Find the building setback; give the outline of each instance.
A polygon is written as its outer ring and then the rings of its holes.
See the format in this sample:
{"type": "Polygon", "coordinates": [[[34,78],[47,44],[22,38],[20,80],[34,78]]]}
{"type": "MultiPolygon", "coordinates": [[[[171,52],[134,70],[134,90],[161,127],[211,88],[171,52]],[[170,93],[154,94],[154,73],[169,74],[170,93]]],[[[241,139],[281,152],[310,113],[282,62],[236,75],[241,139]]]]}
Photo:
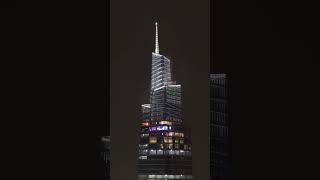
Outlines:
{"type": "Polygon", "coordinates": [[[226,74],[211,74],[210,77],[210,180],[229,180],[230,174],[230,141],[229,137],[230,123],[228,116],[228,91],[226,74]]]}
{"type": "Polygon", "coordinates": [[[142,180],[161,179],[166,180],[177,179],[181,180],[186,179],[192,179],[192,167],[191,144],[188,137],[183,128],[182,111],[181,84],[180,86],[171,80],[171,74],[170,59],[159,53],[158,32],[158,27],[156,22],[156,29],[155,52],[152,53],[152,66],[151,77],[150,100],[150,104],[143,104],[141,107],[142,115],[141,113],[140,134],[138,165],[138,180],[142,180]]]}

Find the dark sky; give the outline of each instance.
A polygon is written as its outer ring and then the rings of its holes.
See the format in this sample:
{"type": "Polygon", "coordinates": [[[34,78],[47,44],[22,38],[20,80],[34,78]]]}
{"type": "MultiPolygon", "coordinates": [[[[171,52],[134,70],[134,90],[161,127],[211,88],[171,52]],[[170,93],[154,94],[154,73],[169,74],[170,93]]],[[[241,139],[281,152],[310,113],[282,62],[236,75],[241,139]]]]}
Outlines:
{"type": "Polygon", "coordinates": [[[173,79],[182,85],[183,97],[184,119],[187,126],[192,127],[191,131],[193,144],[193,172],[195,179],[202,180],[208,179],[209,172],[208,161],[209,153],[208,142],[209,102],[208,100],[209,94],[208,84],[209,68],[209,1],[186,2],[165,0],[159,1],[148,0],[142,1],[125,1],[111,0],[111,35],[110,89],[111,103],[110,109],[111,115],[112,159],[111,176],[113,180],[135,179],[136,175],[136,166],[140,105],[148,102],[149,96],[151,65],[151,54],[154,50],[155,22],[158,21],[159,33],[160,53],[171,59],[173,71],[173,79]]]}
{"type": "Polygon", "coordinates": [[[227,72],[229,77],[231,97],[230,101],[232,126],[231,132],[232,140],[232,179],[286,179],[290,177],[299,177],[303,179],[307,179],[315,174],[310,164],[319,160],[319,149],[315,147],[317,143],[315,123],[319,117],[318,111],[319,107],[319,90],[318,86],[319,80],[319,29],[315,25],[317,10],[313,9],[314,5],[306,3],[262,1],[214,1],[211,11],[213,15],[212,28],[213,38],[211,42],[213,46],[211,70],[215,72],[227,72]]]}
{"type": "Polygon", "coordinates": [[[0,8],[15,8],[16,6],[16,1],[14,0],[2,0],[0,3],[0,8]]]}
{"type": "Polygon", "coordinates": [[[209,1],[165,0],[111,0],[110,43],[106,37],[106,1],[92,2],[65,4],[54,3],[49,5],[41,4],[44,8],[8,8],[2,11],[2,28],[5,32],[1,40],[5,46],[1,53],[11,58],[3,58],[3,78],[4,95],[2,100],[9,117],[3,120],[4,126],[3,147],[6,167],[13,167],[17,172],[16,162],[28,162],[28,166],[20,166],[28,173],[13,173],[9,175],[32,175],[32,179],[46,179],[47,175],[69,179],[92,179],[99,174],[99,141],[98,137],[108,133],[105,128],[108,107],[105,102],[110,103],[112,147],[111,168],[112,180],[135,180],[140,104],[147,103],[150,84],[151,53],[154,48],[154,22],[159,21],[160,39],[160,52],[172,59],[175,80],[182,84],[184,95],[185,122],[192,128],[194,169],[195,180],[208,180],[208,144],[209,99],[208,80],[209,68],[215,72],[228,72],[231,93],[232,143],[232,179],[260,180],[269,179],[320,179],[318,171],[319,155],[319,91],[319,14],[318,6],[307,1],[232,1],[213,0],[211,11],[211,40],[209,36],[209,1]],[[108,78],[106,71],[107,48],[105,43],[111,44],[110,71],[110,90],[111,102],[107,100],[106,91],[108,78]],[[211,67],[209,63],[209,49],[211,52],[211,67]],[[7,109],[17,105],[13,112],[7,109]],[[24,156],[20,156],[22,145],[24,156]]]}

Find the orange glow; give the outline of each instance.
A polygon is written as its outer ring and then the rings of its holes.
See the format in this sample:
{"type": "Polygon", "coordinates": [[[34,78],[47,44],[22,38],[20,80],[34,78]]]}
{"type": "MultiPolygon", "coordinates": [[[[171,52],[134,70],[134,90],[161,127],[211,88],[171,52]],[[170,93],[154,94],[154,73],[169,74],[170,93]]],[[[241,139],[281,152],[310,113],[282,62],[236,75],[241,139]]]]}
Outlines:
{"type": "Polygon", "coordinates": [[[151,125],[147,122],[143,122],[142,124],[141,122],[141,126],[147,126],[151,125]]]}

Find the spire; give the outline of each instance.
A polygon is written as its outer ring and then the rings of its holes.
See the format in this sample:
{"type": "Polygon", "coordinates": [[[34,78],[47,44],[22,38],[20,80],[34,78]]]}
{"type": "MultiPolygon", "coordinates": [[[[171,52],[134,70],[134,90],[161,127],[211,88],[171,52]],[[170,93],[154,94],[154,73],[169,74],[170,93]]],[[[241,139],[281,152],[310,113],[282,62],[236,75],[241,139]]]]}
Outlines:
{"type": "Polygon", "coordinates": [[[158,23],[157,22],[155,23],[156,27],[156,35],[155,39],[156,37],[155,42],[155,54],[159,54],[159,49],[158,36],[158,25],[157,27],[158,23]]]}

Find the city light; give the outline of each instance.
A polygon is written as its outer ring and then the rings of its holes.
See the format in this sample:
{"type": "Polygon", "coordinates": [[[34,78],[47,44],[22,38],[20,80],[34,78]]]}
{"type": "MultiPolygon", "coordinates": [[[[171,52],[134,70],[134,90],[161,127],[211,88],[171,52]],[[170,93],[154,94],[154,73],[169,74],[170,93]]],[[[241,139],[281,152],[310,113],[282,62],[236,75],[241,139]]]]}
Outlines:
{"type": "Polygon", "coordinates": [[[139,149],[138,173],[139,180],[160,179],[166,180],[171,179],[192,179],[192,161],[191,150],[187,150],[191,145],[190,139],[184,136],[184,132],[182,124],[182,103],[181,86],[174,81],[171,80],[171,66],[170,59],[159,53],[158,30],[158,23],[155,23],[156,27],[155,50],[152,54],[151,82],[150,95],[150,104],[146,104],[142,105],[142,116],[139,149]],[[168,175],[163,173],[168,171],[173,172],[168,175]],[[143,146],[146,142],[149,146],[143,146]]]}

